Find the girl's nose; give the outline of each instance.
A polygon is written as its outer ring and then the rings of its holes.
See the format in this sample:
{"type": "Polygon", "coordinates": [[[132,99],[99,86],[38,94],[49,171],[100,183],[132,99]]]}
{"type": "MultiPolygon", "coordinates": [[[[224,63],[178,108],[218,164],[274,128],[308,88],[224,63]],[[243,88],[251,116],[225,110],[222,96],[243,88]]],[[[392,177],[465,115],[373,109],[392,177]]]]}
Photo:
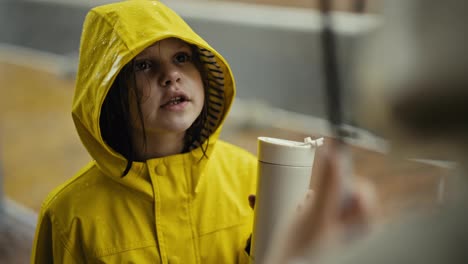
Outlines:
{"type": "Polygon", "coordinates": [[[162,74],[160,80],[160,85],[164,87],[168,87],[177,83],[180,81],[181,77],[179,70],[176,67],[172,66],[167,66],[163,69],[162,74]]]}

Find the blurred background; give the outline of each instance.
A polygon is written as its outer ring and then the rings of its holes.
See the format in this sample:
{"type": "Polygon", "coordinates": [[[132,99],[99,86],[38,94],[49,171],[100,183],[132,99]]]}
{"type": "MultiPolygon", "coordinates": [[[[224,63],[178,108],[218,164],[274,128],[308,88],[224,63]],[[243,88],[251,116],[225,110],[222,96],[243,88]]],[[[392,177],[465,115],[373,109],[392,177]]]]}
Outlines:
{"type": "MultiPolygon", "coordinates": [[[[18,244],[27,260],[36,219],[42,202],[51,190],[71,177],[90,160],[75,131],[70,114],[82,21],[91,7],[113,1],[101,0],[0,0],[0,188],[2,217],[15,224],[18,244]]],[[[222,135],[223,139],[243,147],[255,154],[258,136],[269,136],[301,141],[308,136],[329,138],[331,134],[327,127],[321,63],[320,30],[320,18],[315,0],[199,0],[183,1],[165,0],[164,2],[185,18],[188,23],[229,61],[237,80],[237,98],[222,135]]],[[[389,221],[404,213],[433,207],[442,201],[447,188],[445,182],[452,164],[443,162],[409,159],[395,161],[395,157],[388,158],[388,142],[375,131],[370,131],[361,125],[356,115],[355,106],[362,103],[352,84],[357,49],[369,34],[379,27],[381,7],[378,0],[364,1],[364,12],[354,13],[354,0],[337,0],[334,6],[335,30],[337,37],[339,65],[343,85],[345,117],[354,136],[351,142],[355,175],[368,179],[376,185],[381,206],[378,217],[383,221],[389,221]]],[[[25,259],[17,263],[28,263],[25,259]]]]}

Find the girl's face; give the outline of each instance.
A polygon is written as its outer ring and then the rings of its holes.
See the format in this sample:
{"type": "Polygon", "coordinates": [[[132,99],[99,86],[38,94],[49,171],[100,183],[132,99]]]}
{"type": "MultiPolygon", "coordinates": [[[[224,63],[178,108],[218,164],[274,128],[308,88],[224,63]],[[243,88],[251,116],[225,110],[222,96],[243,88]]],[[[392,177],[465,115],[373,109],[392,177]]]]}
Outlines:
{"type": "Polygon", "coordinates": [[[138,130],[142,129],[138,107],[138,103],[140,104],[141,114],[144,124],[145,131],[147,135],[153,134],[176,133],[184,133],[192,124],[201,113],[204,103],[204,89],[201,75],[193,59],[192,48],[185,42],[176,38],[168,38],[160,41],[144,50],[134,58],[134,68],[136,84],[136,89],[130,89],[129,94],[129,100],[131,120],[132,127],[138,130]]]}

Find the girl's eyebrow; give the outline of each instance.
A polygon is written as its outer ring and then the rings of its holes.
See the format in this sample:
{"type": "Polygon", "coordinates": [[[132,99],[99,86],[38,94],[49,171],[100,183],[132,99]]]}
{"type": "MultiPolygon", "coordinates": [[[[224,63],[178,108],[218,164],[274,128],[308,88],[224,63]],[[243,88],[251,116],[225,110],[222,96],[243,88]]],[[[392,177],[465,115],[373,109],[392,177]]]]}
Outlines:
{"type": "Polygon", "coordinates": [[[180,42],[180,45],[178,45],[178,48],[190,48],[190,44],[185,42],[180,42]]]}
{"type": "MultiPolygon", "coordinates": [[[[151,56],[152,52],[150,50],[158,47],[155,46],[158,46],[159,43],[158,43],[151,46],[150,46],[137,55],[136,55],[134,59],[136,60],[145,59],[150,56],[151,56]]],[[[186,50],[191,52],[192,51],[190,47],[187,43],[183,42],[182,41],[179,45],[178,44],[174,50],[186,50]]]]}
{"type": "Polygon", "coordinates": [[[178,50],[187,50],[191,52],[192,51],[191,47],[187,44],[185,43],[181,43],[181,45],[177,45],[179,46],[175,49],[178,50]]]}
{"type": "Polygon", "coordinates": [[[140,59],[144,59],[148,57],[149,56],[151,56],[151,53],[148,48],[146,49],[137,55],[136,55],[134,59],[136,60],[140,59]]]}
{"type": "Polygon", "coordinates": [[[149,46],[142,51],[133,58],[136,59],[140,59],[142,57],[147,57],[151,55],[152,54],[151,50],[155,48],[161,44],[159,42],[149,46]]]}
{"type": "Polygon", "coordinates": [[[141,53],[139,54],[138,55],[134,57],[134,60],[138,61],[139,60],[143,60],[147,58],[147,54],[141,53]]]}

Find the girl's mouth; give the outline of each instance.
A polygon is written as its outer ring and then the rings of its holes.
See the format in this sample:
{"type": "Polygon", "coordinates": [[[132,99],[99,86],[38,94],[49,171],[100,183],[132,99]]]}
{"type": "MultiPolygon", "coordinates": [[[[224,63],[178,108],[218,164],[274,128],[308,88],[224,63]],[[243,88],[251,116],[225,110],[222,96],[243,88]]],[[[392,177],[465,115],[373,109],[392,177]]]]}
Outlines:
{"type": "Polygon", "coordinates": [[[162,105],[161,104],[161,108],[171,108],[178,105],[182,105],[186,102],[188,102],[188,99],[186,97],[182,96],[176,96],[172,98],[169,101],[162,105]]]}

